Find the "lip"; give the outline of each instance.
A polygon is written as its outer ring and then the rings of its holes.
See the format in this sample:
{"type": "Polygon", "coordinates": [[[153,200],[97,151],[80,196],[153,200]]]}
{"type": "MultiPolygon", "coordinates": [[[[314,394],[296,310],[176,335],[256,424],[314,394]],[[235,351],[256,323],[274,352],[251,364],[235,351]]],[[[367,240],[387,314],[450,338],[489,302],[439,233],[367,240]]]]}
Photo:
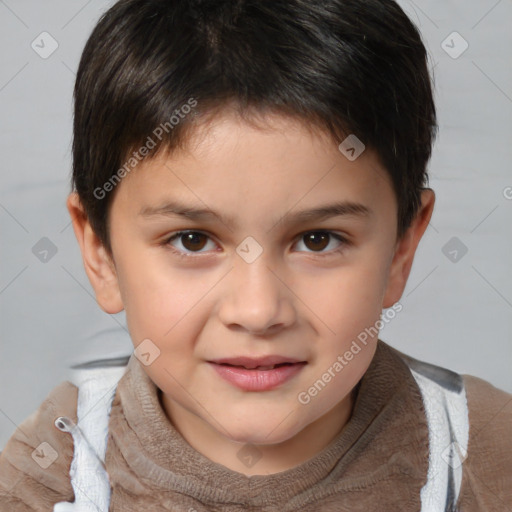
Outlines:
{"type": "Polygon", "coordinates": [[[298,374],[307,363],[306,361],[300,361],[295,359],[278,356],[271,356],[257,359],[243,357],[237,358],[222,359],[215,361],[208,361],[219,376],[231,384],[245,391],[268,391],[277,388],[298,374]],[[274,365],[283,365],[278,366],[273,369],[258,369],[258,367],[267,367],[274,365]],[[249,366],[253,369],[244,368],[243,365],[249,366]]]}
{"type": "Polygon", "coordinates": [[[306,362],[295,358],[279,355],[269,355],[255,358],[244,356],[239,356],[235,357],[218,359],[209,361],[209,362],[217,364],[227,364],[235,366],[242,366],[248,369],[253,369],[259,366],[263,367],[286,363],[295,363],[306,362]]]}

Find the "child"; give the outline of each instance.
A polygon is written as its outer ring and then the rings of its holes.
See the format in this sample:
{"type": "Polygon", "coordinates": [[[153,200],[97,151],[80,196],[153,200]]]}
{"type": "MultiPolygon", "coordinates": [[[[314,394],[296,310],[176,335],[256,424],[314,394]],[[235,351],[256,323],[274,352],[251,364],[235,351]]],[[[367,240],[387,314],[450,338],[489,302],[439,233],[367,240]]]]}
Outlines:
{"type": "Polygon", "coordinates": [[[418,245],[433,212],[434,193],[427,185],[427,167],[437,126],[426,53],[417,29],[393,0],[272,0],[121,0],[102,16],[84,50],[76,79],[73,157],[73,190],[67,202],[87,273],[101,308],[111,315],[124,309],[135,350],[127,361],[94,362],[54,389],[36,412],[20,425],[0,456],[0,511],[7,511],[309,511],[512,511],[512,396],[482,380],[413,359],[378,339],[379,328],[402,309],[400,301],[418,245]]]}

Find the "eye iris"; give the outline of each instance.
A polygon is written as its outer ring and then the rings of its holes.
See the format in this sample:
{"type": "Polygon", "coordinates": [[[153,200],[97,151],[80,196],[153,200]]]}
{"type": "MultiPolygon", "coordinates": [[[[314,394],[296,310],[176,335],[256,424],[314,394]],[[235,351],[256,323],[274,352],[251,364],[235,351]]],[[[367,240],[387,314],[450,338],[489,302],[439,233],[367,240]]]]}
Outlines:
{"type": "Polygon", "coordinates": [[[182,235],[182,240],[183,246],[187,249],[193,251],[202,249],[206,240],[206,235],[199,233],[186,233],[182,235]]]}
{"type": "Polygon", "coordinates": [[[328,244],[329,240],[329,233],[314,232],[309,234],[304,237],[306,245],[312,250],[321,250],[325,248],[328,244]],[[312,243],[313,245],[312,247],[307,244],[312,243]]]}

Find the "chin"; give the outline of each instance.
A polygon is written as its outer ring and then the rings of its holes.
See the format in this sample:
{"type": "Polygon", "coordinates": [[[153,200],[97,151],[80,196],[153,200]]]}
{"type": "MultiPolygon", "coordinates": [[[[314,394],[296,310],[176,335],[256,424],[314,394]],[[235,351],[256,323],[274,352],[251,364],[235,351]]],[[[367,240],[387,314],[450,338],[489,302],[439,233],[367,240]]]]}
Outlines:
{"type": "Polygon", "coordinates": [[[248,421],[235,426],[226,427],[230,434],[228,438],[232,441],[244,444],[265,445],[274,445],[286,442],[291,439],[303,429],[296,422],[292,423],[281,418],[276,421],[248,421]]]}
{"type": "Polygon", "coordinates": [[[292,438],[294,434],[277,436],[273,434],[267,435],[263,432],[241,432],[235,435],[228,436],[230,440],[244,445],[246,444],[259,445],[274,445],[286,442],[291,438],[292,438]]]}

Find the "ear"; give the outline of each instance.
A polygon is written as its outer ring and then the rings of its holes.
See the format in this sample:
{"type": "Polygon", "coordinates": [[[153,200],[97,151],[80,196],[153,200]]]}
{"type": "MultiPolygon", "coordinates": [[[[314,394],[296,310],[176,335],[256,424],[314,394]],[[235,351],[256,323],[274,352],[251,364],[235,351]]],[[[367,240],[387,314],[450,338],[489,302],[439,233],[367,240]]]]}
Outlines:
{"type": "Polygon", "coordinates": [[[81,204],[77,193],[73,193],[69,195],[66,204],[71,217],[74,231],[81,250],[85,271],[94,290],[98,304],[106,313],[113,314],[120,312],[124,309],[122,301],[116,272],[114,262],[93,230],[85,212],[81,204]]]}
{"type": "Polygon", "coordinates": [[[407,230],[396,245],[395,251],[388,275],[388,280],[383,303],[383,308],[389,308],[398,301],[401,297],[405,288],[410,272],[417,247],[430,221],[432,214],[435,201],[435,194],[432,189],[428,188],[422,190],[421,199],[421,206],[416,216],[407,230]]]}

